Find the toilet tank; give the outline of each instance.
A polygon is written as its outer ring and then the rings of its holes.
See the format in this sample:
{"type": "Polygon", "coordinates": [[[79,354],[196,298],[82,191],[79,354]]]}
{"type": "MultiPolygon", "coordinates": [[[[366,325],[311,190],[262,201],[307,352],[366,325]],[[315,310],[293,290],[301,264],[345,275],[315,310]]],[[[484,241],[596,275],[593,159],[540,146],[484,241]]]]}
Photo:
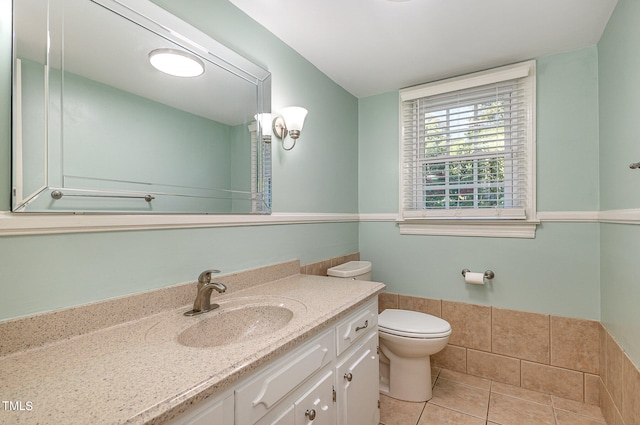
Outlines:
{"type": "Polygon", "coordinates": [[[352,261],[327,269],[327,275],[333,277],[346,278],[354,280],[363,280],[370,281],[371,277],[372,263],[368,261],[352,261]]]}

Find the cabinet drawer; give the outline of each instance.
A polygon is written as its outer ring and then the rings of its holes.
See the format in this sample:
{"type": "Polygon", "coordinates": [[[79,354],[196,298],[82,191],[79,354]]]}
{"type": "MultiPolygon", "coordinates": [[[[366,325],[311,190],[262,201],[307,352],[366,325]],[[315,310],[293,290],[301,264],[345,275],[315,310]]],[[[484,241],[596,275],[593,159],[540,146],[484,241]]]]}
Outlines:
{"type": "Polygon", "coordinates": [[[331,330],[310,341],[303,347],[294,351],[259,373],[252,379],[235,390],[235,397],[237,406],[243,406],[236,410],[236,424],[252,424],[266,414],[268,410],[274,406],[288,394],[317,371],[332,361],[334,357],[334,334],[331,330]]]}
{"type": "Polygon", "coordinates": [[[377,300],[361,308],[355,313],[345,319],[336,327],[337,332],[337,354],[339,355],[372,329],[377,329],[378,310],[377,305],[377,300]]]}

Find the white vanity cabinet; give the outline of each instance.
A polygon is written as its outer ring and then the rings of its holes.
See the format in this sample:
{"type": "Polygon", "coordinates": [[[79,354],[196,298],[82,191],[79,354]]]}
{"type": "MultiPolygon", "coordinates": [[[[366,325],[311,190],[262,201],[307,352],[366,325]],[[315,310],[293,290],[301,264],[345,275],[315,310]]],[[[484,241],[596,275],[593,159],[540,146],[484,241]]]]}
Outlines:
{"type": "Polygon", "coordinates": [[[374,299],[330,328],[261,369],[211,401],[205,402],[170,423],[173,425],[379,425],[379,407],[377,337],[377,300],[374,299]]]}
{"type": "Polygon", "coordinates": [[[327,416],[325,405],[320,406],[315,401],[329,399],[330,414],[334,416],[332,402],[332,388],[321,385],[327,380],[327,369],[332,378],[331,366],[335,358],[335,343],[333,329],[330,329],[268,366],[235,389],[235,425],[276,424],[274,417],[286,416],[291,407],[295,405],[295,425],[306,424],[303,419],[309,416],[320,418],[327,416]],[[310,411],[309,415],[305,416],[306,409],[310,411]],[[322,388],[326,390],[324,394],[320,394],[322,388]],[[261,419],[268,413],[267,419],[261,419]],[[316,398],[312,399],[314,393],[316,398]]]}
{"type": "Polygon", "coordinates": [[[336,363],[336,383],[337,425],[379,425],[379,361],[377,349],[378,344],[377,323],[377,303],[367,305],[345,319],[336,327],[338,355],[336,363]]]}

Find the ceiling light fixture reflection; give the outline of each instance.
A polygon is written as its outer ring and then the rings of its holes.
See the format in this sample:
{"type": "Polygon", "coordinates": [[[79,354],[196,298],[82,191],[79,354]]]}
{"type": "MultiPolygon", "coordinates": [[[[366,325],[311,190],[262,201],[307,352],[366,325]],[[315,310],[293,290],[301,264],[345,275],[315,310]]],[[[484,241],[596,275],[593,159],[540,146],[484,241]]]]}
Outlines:
{"type": "Polygon", "coordinates": [[[174,76],[183,77],[195,77],[204,74],[204,65],[203,61],[194,55],[185,51],[167,48],[154,49],[149,54],[149,60],[153,67],[164,73],[174,76]]]}

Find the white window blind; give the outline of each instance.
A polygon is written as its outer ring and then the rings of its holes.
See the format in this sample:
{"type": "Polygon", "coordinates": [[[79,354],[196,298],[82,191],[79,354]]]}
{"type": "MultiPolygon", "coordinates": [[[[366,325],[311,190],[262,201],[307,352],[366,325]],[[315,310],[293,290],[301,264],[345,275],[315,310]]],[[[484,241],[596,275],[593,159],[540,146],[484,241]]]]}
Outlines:
{"type": "Polygon", "coordinates": [[[272,166],[271,143],[271,136],[267,135],[261,135],[261,143],[257,143],[258,137],[258,126],[257,122],[253,122],[249,127],[251,138],[251,174],[252,208],[252,212],[263,212],[267,213],[271,211],[272,189],[272,166]]]}
{"type": "Polygon", "coordinates": [[[402,154],[402,172],[401,185],[403,218],[462,219],[527,219],[534,202],[533,180],[534,148],[533,132],[534,104],[533,64],[528,63],[456,79],[403,90],[401,94],[402,154]]]}

